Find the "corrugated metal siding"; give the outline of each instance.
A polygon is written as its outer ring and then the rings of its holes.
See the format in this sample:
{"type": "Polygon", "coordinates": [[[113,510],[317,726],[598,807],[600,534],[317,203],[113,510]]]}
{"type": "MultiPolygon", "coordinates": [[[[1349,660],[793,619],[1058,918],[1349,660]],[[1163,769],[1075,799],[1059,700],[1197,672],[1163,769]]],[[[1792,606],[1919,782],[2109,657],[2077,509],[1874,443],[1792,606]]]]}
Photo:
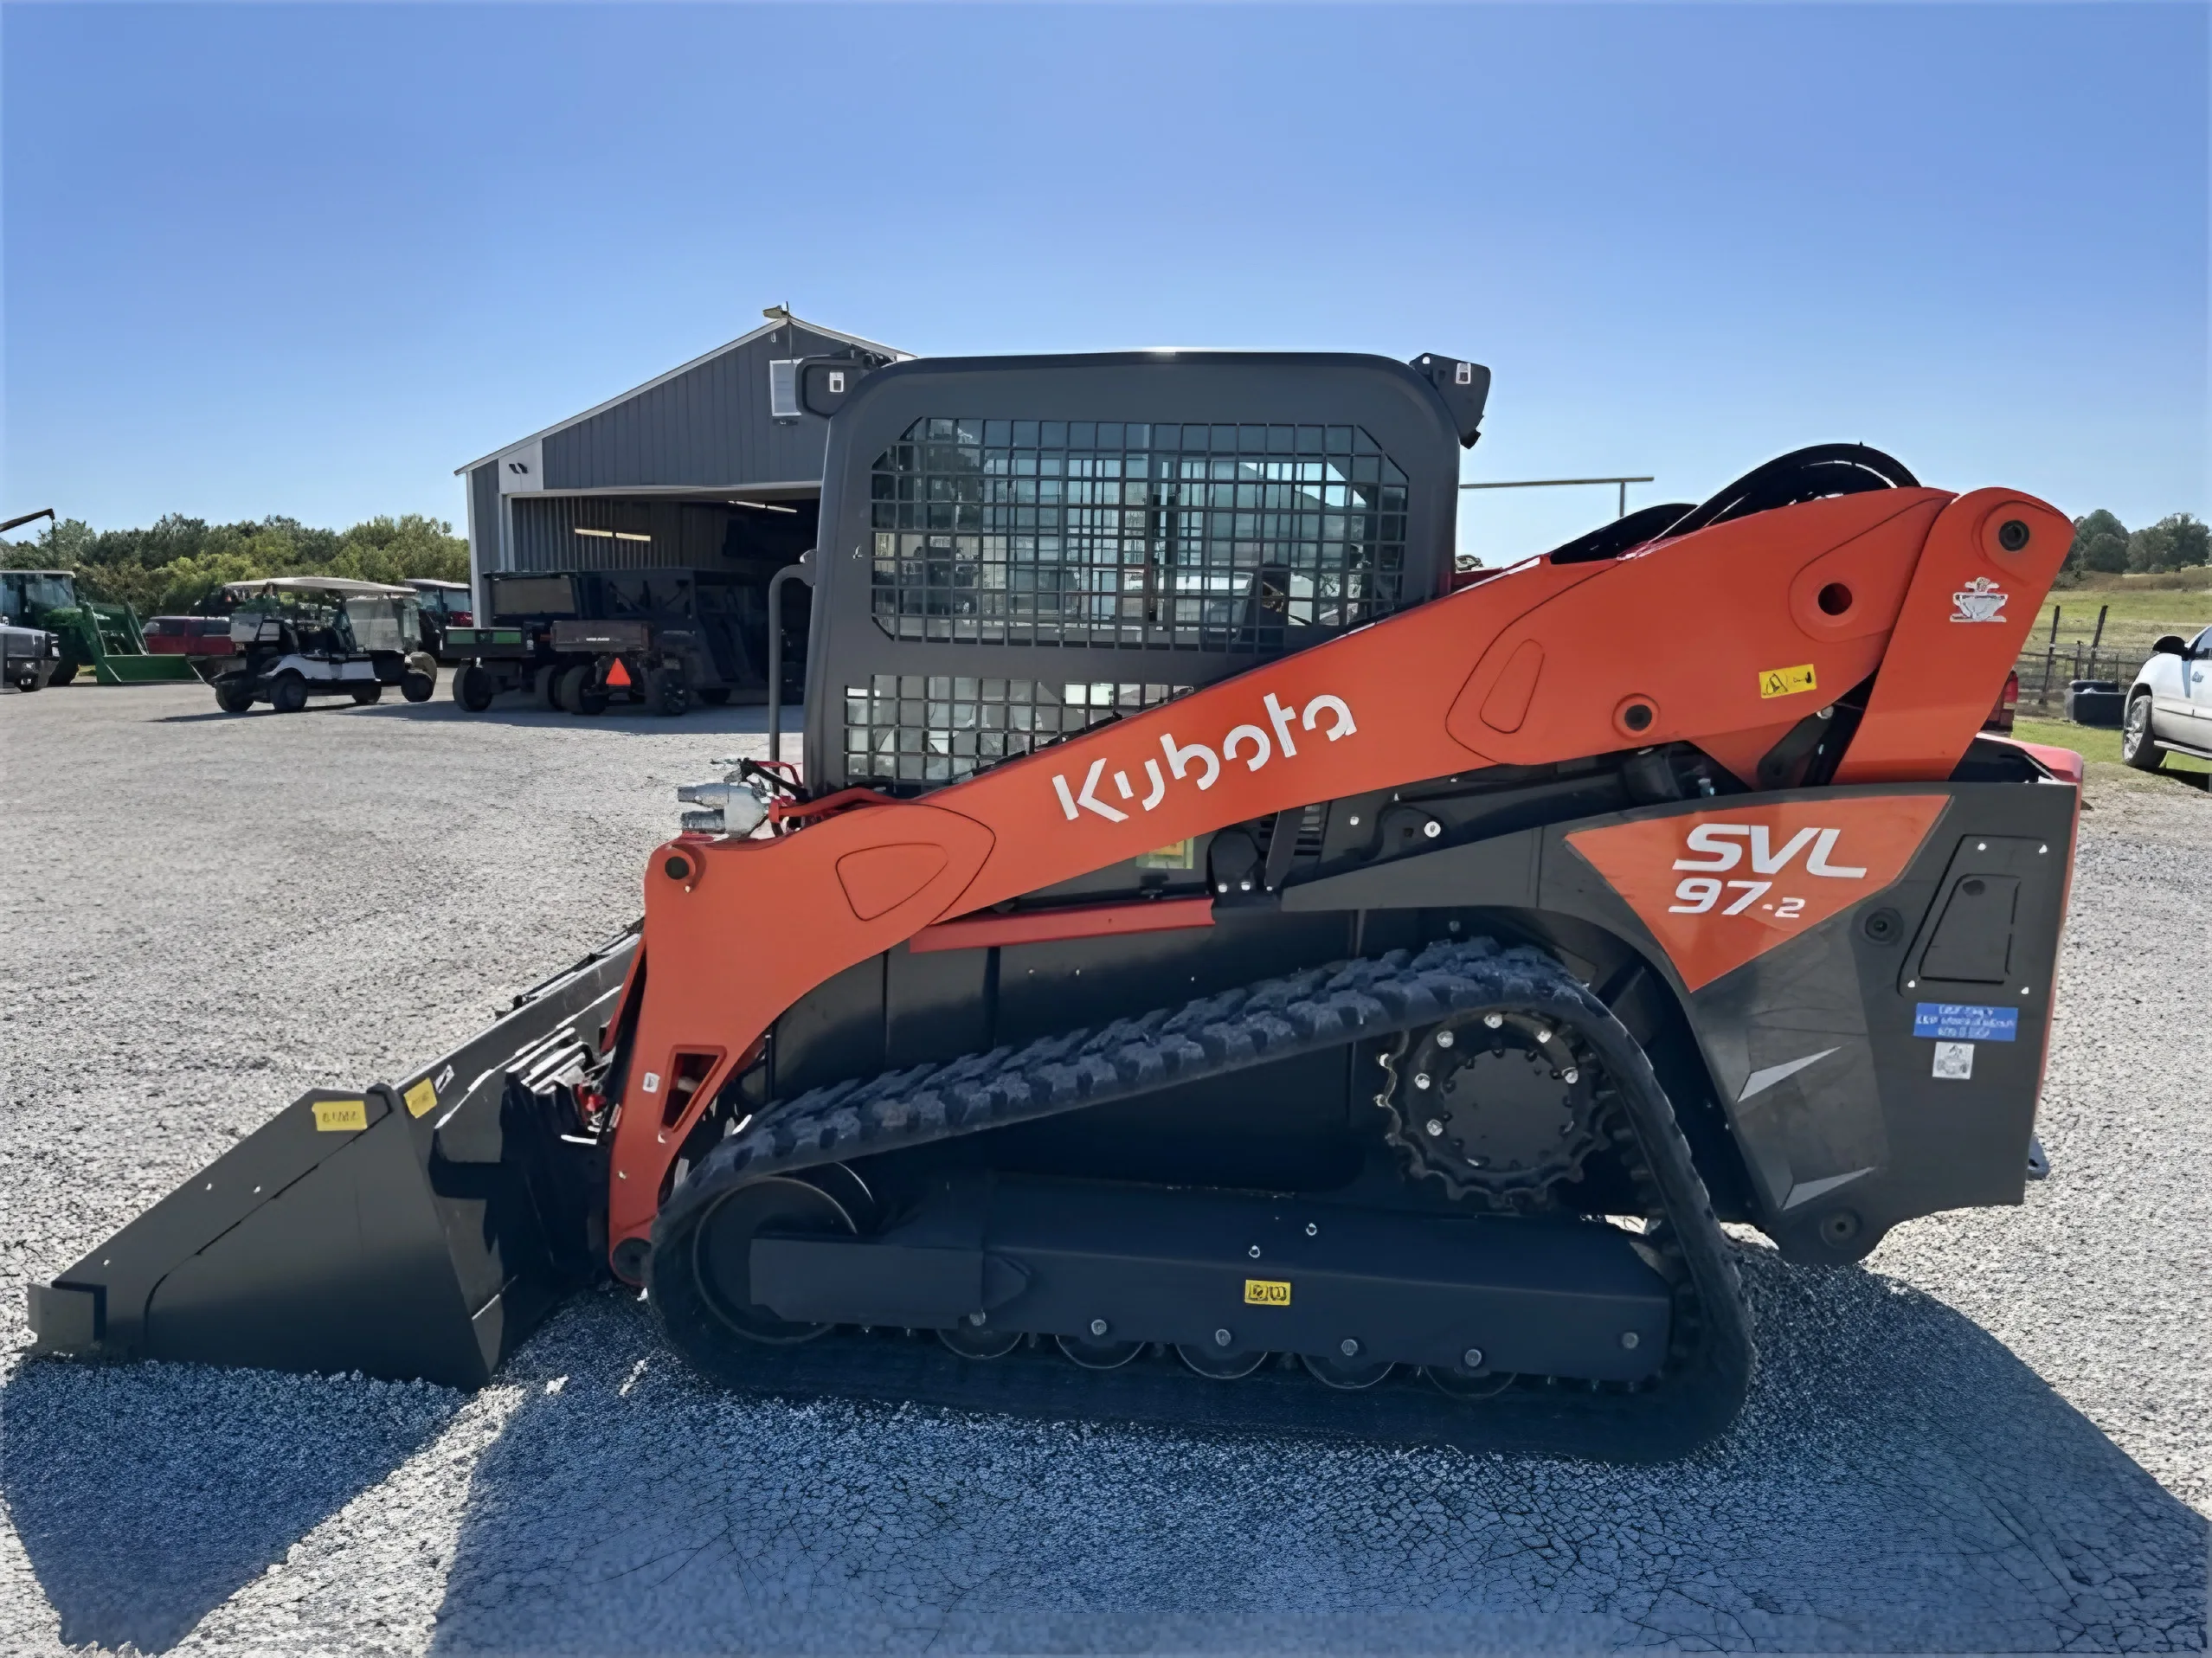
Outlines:
{"type": "Polygon", "coordinates": [[[701,488],[820,479],[826,422],[812,415],[781,424],[769,413],[768,363],[775,358],[828,354],[849,349],[843,343],[788,325],[543,440],[545,486],[553,489],[615,488],[659,485],[701,488]]]}
{"type": "Polygon", "coordinates": [[[628,500],[602,498],[512,498],[515,569],[524,571],[719,567],[730,515],[713,506],[662,500],[628,500]],[[580,527],[651,537],[650,541],[628,541],[576,534],[580,527]]]}
{"type": "Polygon", "coordinates": [[[501,503],[498,485],[497,463],[485,463],[468,473],[469,529],[472,579],[479,583],[482,575],[499,569],[501,503]]]}

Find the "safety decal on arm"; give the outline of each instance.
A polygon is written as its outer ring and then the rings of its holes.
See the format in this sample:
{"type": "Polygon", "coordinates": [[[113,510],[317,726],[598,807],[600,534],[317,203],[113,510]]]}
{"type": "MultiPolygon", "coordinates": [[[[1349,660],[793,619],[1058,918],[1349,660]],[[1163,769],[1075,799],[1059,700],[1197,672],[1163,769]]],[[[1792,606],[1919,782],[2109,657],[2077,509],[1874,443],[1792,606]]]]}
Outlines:
{"type": "Polygon", "coordinates": [[[1888,886],[1903,872],[1948,802],[1946,795],[1849,796],[1714,809],[1652,818],[1572,833],[1566,839],[1622,896],[1665,951],[1688,988],[1696,989],[1888,886]]]}

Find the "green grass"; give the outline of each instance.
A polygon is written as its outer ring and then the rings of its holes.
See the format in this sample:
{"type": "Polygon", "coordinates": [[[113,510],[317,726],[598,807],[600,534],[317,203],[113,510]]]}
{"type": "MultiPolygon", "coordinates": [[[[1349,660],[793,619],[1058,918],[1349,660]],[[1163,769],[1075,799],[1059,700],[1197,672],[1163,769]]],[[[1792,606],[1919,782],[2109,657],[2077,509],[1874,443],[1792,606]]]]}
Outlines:
{"type": "MultiPolygon", "coordinates": [[[[2070,723],[2018,717],[2012,735],[2022,741],[2071,749],[2081,755],[2087,761],[2121,767],[2119,731],[2084,726],[2070,723]]],[[[2169,754],[2165,758],[2164,770],[2176,774],[2194,773],[2201,776],[2211,768],[2204,762],[2169,754]]],[[[2136,774],[2148,781],[2156,781],[2148,774],[2136,774]]]]}
{"type": "MultiPolygon", "coordinates": [[[[2160,634],[2177,633],[2189,638],[2212,622],[2212,567],[2207,567],[2205,585],[2191,588],[2153,588],[2143,584],[2144,578],[2109,577],[2092,578],[2097,584],[2052,590],[2042,607],[2022,654],[2034,655],[2048,645],[2054,611],[2058,614],[2057,641],[2061,647],[2089,640],[2094,634],[2100,608],[2107,611],[2101,646],[2140,658],[2160,634]]],[[[2166,581],[2187,580],[2195,572],[2183,572],[2157,579],[2166,581]]]]}

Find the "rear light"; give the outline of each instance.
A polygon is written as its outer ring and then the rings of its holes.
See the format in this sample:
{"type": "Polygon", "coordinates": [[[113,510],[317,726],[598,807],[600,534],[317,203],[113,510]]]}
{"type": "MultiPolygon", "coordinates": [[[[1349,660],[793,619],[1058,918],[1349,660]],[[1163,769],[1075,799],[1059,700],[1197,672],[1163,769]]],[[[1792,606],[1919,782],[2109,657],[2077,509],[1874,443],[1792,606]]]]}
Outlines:
{"type": "Polygon", "coordinates": [[[2014,729],[2019,691],[2019,677],[2016,670],[2009,672],[2002,691],[1983,729],[2003,734],[2009,734],[2014,729]]]}

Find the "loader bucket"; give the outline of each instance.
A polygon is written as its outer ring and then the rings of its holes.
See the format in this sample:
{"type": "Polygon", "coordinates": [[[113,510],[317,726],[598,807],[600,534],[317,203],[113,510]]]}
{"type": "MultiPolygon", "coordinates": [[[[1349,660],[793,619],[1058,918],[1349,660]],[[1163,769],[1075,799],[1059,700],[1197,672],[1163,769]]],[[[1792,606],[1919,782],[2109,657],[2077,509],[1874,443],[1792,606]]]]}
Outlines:
{"type": "Polygon", "coordinates": [[[130,654],[108,652],[92,663],[97,682],[105,684],[136,684],[162,683],[191,683],[198,679],[189,658],[163,654],[130,654]]]}
{"type": "Polygon", "coordinates": [[[135,611],[125,605],[95,605],[84,607],[82,621],[74,631],[80,650],[98,684],[112,685],[195,682],[199,678],[188,658],[149,653],[135,611]]]}
{"type": "Polygon", "coordinates": [[[481,1034],[400,1084],[309,1091],[58,1277],[29,1290],[35,1352],[420,1379],[468,1389],[482,1385],[561,1297],[591,1275],[605,1245],[592,1234],[605,1177],[601,1154],[556,1109],[563,1090],[545,1086],[601,1050],[636,949],[633,934],[519,998],[514,1010],[481,1034]]]}

